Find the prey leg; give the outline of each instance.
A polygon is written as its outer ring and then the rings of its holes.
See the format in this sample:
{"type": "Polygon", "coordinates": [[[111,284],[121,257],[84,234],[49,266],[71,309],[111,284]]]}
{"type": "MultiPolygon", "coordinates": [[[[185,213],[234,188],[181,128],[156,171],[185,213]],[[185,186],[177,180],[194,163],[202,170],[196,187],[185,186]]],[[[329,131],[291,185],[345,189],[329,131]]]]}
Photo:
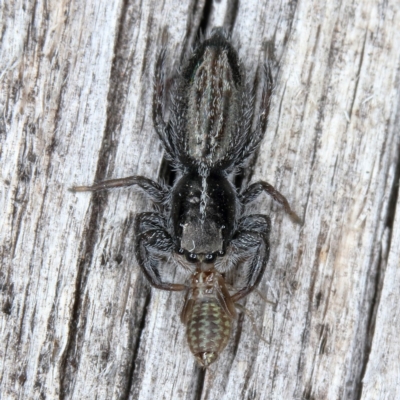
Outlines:
{"type": "Polygon", "coordinates": [[[262,334],[257,326],[256,322],[253,315],[252,315],[251,311],[244,307],[243,305],[236,303],[235,305],[239,310],[247,315],[251,321],[253,328],[259,338],[267,344],[270,344],[270,341],[263,337],[262,334]]]}

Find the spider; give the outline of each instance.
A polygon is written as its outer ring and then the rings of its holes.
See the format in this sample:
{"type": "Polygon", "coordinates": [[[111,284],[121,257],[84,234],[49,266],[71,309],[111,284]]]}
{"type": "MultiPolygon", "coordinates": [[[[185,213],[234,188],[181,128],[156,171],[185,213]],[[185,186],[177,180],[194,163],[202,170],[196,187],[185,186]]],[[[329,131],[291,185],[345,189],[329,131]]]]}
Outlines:
{"type": "Polygon", "coordinates": [[[156,204],[162,206],[160,212],[145,212],[137,215],[135,221],[135,254],[140,267],[150,284],[155,288],[172,291],[188,290],[188,285],[164,281],[160,270],[163,260],[171,258],[189,269],[191,264],[197,275],[201,271],[214,271],[221,273],[240,264],[246,267],[246,282],[230,298],[230,303],[234,304],[253,290],[262,278],[269,256],[269,243],[270,221],[268,216],[260,214],[244,215],[245,207],[263,192],[269,194],[297,223],[300,219],[291,209],[286,198],[268,183],[261,181],[251,184],[239,193],[234,184],[235,177],[260,144],[267,121],[272,87],[272,79],[269,67],[265,68],[265,82],[261,102],[261,109],[256,126],[252,131],[254,104],[253,88],[245,82],[245,76],[236,51],[223,28],[215,28],[208,39],[201,41],[175,79],[171,96],[170,118],[166,123],[164,119],[164,98],[165,90],[163,69],[165,51],[161,52],[156,63],[153,99],[153,117],[154,127],[163,145],[166,157],[177,174],[173,185],[160,184],[140,175],[103,181],[90,186],[75,186],[69,190],[73,192],[98,191],[137,185],[156,204]]]}

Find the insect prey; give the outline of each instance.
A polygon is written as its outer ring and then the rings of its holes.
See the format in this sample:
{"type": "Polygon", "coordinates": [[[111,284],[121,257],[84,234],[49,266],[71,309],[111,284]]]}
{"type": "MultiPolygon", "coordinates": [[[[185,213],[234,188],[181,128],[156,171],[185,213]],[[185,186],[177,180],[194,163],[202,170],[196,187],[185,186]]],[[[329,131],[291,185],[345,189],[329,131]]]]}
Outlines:
{"type": "Polygon", "coordinates": [[[207,367],[216,360],[227,344],[231,335],[232,325],[232,321],[236,316],[235,304],[233,299],[230,295],[225,283],[223,276],[213,268],[204,271],[198,270],[193,275],[190,287],[187,291],[185,302],[181,315],[181,320],[186,326],[186,334],[189,347],[192,353],[201,366],[207,367]]]}

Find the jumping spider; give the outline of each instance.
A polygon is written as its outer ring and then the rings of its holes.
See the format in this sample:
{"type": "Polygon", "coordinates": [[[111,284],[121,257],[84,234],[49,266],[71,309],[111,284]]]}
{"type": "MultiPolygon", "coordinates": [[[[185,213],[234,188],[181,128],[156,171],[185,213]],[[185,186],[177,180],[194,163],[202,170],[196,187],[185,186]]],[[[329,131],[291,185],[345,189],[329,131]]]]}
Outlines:
{"type": "Polygon", "coordinates": [[[160,271],[161,259],[170,257],[189,267],[192,263],[196,275],[203,271],[213,271],[221,273],[241,263],[248,270],[245,285],[228,299],[233,304],[251,292],[261,279],[269,256],[269,243],[270,221],[268,216],[260,214],[244,215],[244,207],[264,191],[284,207],[293,220],[298,221],[298,217],[291,209],[285,197],[268,183],[261,181],[252,184],[239,194],[233,182],[239,170],[258,147],[266,125],[272,89],[271,71],[266,67],[266,81],[261,100],[261,111],[255,130],[251,129],[253,116],[254,100],[253,91],[245,81],[245,77],[236,51],[229,41],[228,36],[222,28],[216,28],[208,39],[199,44],[174,82],[169,121],[165,123],[163,113],[164,85],[163,67],[164,51],[160,54],[156,66],[153,100],[153,116],[154,126],[164,148],[166,157],[178,175],[173,186],[162,185],[142,176],[135,176],[103,181],[91,186],[78,186],[71,188],[72,192],[97,191],[136,185],[145,192],[154,203],[163,206],[163,212],[147,212],[136,215],[135,224],[135,253],[140,267],[151,285],[155,288],[172,291],[189,290],[187,285],[163,281],[160,271]]]}

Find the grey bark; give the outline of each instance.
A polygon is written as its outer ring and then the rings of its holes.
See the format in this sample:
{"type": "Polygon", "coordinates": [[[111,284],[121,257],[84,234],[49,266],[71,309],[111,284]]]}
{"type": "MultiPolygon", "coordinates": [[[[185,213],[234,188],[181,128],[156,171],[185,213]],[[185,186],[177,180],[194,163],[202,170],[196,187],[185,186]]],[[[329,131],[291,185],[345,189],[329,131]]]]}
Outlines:
{"type": "MultiPolygon", "coordinates": [[[[0,281],[0,398],[7,399],[400,399],[400,340],[400,278],[399,121],[400,3],[394,0],[361,2],[285,1],[200,2],[42,1],[8,1],[0,6],[0,205],[0,281]],[[141,275],[134,256],[132,224],[135,213],[152,209],[146,198],[133,190],[117,190],[97,195],[68,193],[67,189],[73,185],[138,174],[157,180],[164,175],[163,151],[151,123],[152,78],[156,54],[166,46],[169,76],[190,52],[201,26],[208,30],[221,24],[228,28],[250,77],[268,60],[276,79],[269,124],[256,160],[246,173],[246,180],[266,179],[284,194],[304,220],[304,226],[295,226],[265,195],[251,208],[272,217],[271,257],[259,292],[277,302],[274,308],[254,292],[244,302],[269,345],[260,340],[246,315],[238,319],[235,333],[219,360],[206,371],[201,371],[187,348],[184,329],[179,320],[183,294],[152,290],[141,275]]],[[[186,278],[185,271],[175,271],[177,280],[186,278]]]]}

